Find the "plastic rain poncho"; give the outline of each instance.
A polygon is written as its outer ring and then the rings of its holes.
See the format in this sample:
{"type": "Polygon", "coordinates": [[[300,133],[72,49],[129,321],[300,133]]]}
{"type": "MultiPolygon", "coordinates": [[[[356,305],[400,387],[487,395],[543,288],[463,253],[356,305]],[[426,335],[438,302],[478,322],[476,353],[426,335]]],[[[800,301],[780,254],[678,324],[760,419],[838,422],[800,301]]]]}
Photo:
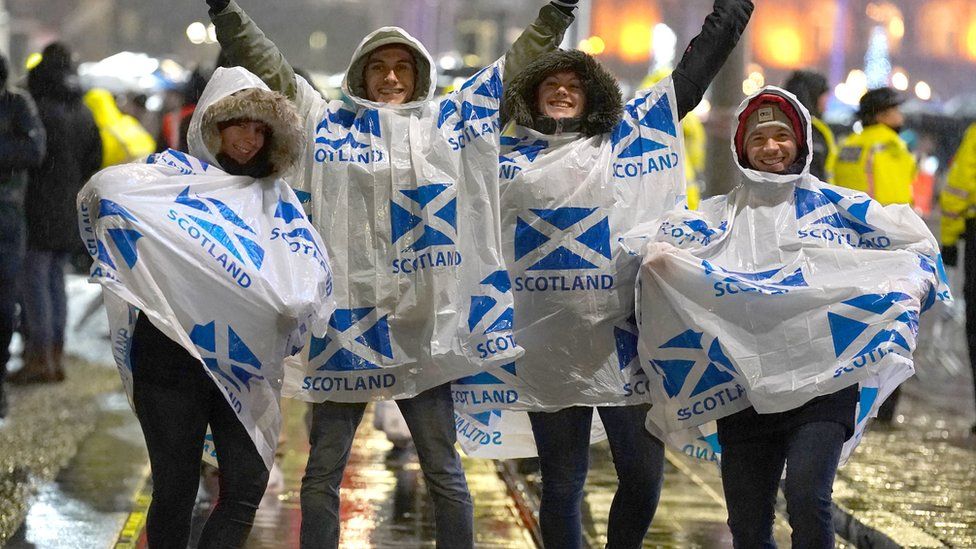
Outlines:
{"type": "MultiPolygon", "coordinates": [[[[511,364],[455,382],[453,389],[458,415],[458,437],[467,454],[479,457],[524,457],[536,454],[526,415],[511,411],[554,411],[571,406],[618,406],[648,403],[647,380],[637,360],[637,330],[634,321],[633,292],[640,259],[621,246],[620,237],[640,224],[656,219],[679,203],[684,194],[684,156],[672,82],[670,78],[640,93],[624,107],[623,118],[610,133],[587,137],[576,133],[548,135],[517,126],[513,135],[503,137],[500,171],[503,245],[515,295],[515,342],[525,347],[525,355],[511,364]]],[[[605,438],[602,428],[595,420],[591,441],[605,438]]]]}
{"type": "MultiPolygon", "coordinates": [[[[718,449],[712,421],[752,406],[761,414],[795,409],[817,396],[830,394],[853,384],[861,385],[854,434],[845,447],[844,460],[861,438],[867,418],[875,416],[884,399],[914,372],[912,354],[915,348],[920,313],[949,296],[937,242],[925,224],[907,205],[882,206],[864,194],[829,185],[809,175],[810,157],[798,175],[777,175],[740,167],[741,184],[725,196],[705,200],[698,211],[675,211],[650,229],[638,283],[639,358],[649,378],[654,404],[648,416],[648,430],[693,455],[713,459],[718,449]]],[[[792,95],[775,87],[761,90],[786,97],[802,115],[807,145],[811,142],[809,114],[792,95]]],[[[746,99],[736,114],[741,114],[753,97],[746,99]]]]}
{"type": "Polygon", "coordinates": [[[217,101],[245,88],[268,89],[258,78],[241,68],[218,69],[202,95],[189,129],[189,149],[196,157],[170,150],[150,157],[148,163],[111,167],[96,174],[78,195],[80,231],[94,262],[90,280],[102,285],[110,322],[114,357],[131,402],[132,374],[128,354],[137,314],[148,314],[154,325],[195,357],[227,399],[251,437],[269,470],[272,464],[281,423],[279,402],[284,358],[299,351],[313,327],[323,329],[334,309],[332,276],[324,244],[303,213],[298,198],[285,181],[271,177],[261,179],[230,175],[221,170],[210,150],[204,144],[200,122],[205,112],[217,101]]]}
{"type": "Polygon", "coordinates": [[[499,337],[511,340],[512,296],[502,258],[498,222],[497,174],[503,58],[468,79],[459,89],[438,101],[434,101],[435,63],[419,42],[396,27],[384,27],[367,36],[357,49],[343,85],[347,101],[326,101],[300,77],[296,102],[302,117],[308,121],[307,135],[314,135],[294,183],[315,224],[326,240],[335,273],[337,309],[326,333],[314,333],[304,364],[292,363],[286,376],[285,395],[318,402],[328,400],[354,402],[387,398],[409,398],[427,389],[514,359],[521,352],[513,343],[492,354],[479,354],[478,348],[499,337]],[[363,53],[388,43],[408,44],[418,58],[418,94],[413,101],[401,105],[377,104],[361,98],[363,53]]]}

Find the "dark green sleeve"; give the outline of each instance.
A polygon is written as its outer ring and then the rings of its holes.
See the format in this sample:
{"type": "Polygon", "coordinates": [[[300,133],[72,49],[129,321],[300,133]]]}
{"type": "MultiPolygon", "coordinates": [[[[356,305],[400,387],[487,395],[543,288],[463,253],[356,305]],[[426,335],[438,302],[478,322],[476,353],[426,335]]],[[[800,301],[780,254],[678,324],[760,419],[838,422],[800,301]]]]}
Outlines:
{"type": "Polygon", "coordinates": [[[223,53],[232,64],[243,67],[261,78],[271,89],[281,92],[291,99],[295,99],[297,90],[294,71],[277,47],[250,18],[235,1],[231,0],[226,8],[218,13],[210,10],[210,16],[215,27],[218,40],[221,45],[223,53]]]}
{"type": "Polygon", "coordinates": [[[537,18],[529,27],[525,29],[506,54],[505,69],[503,79],[506,83],[518,74],[538,56],[557,49],[562,40],[566,30],[574,20],[573,16],[568,14],[551,4],[546,4],[541,9],[537,18]]]}

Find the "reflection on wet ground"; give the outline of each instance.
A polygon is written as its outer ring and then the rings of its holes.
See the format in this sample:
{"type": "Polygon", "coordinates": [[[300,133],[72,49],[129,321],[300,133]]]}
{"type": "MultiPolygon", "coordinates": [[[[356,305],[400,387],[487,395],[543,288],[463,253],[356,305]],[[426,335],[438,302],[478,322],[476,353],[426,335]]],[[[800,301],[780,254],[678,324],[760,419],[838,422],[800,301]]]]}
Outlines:
{"type": "MultiPolygon", "coordinates": [[[[74,357],[64,384],[12,389],[11,417],[0,425],[0,543],[13,548],[138,548],[148,501],[147,463],[140,429],[119,387],[101,314],[87,324],[70,332],[68,349],[74,357]],[[23,518],[23,525],[13,538],[8,537],[23,518]]],[[[861,546],[976,547],[976,439],[967,433],[975,417],[969,366],[964,351],[959,308],[939,316],[935,312],[922,320],[916,378],[907,383],[895,426],[884,429],[874,426],[835,483],[836,520],[847,536],[861,540],[861,546]]],[[[382,547],[402,549],[434,546],[431,508],[417,462],[388,463],[386,456],[392,445],[373,426],[368,413],[360,428],[343,484],[343,548],[382,547]]],[[[644,547],[730,547],[718,467],[669,453],[663,496],[644,547]]],[[[515,467],[484,460],[464,460],[475,505],[477,546],[481,548],[536,548],[531,527],[537,502],[538,477],[515,473],[515,467]],[[513,474],[498,475],[501,467],[513,474]]],[[[308,450],[304,419],[305,403],[285,400],[285,438],[278,462],[280,476],[263,501],[248,548],[297,548],[300,525],[299,486],[308,450]]],[[[589,548],[603,547],[610,502],[616,483],[609,447],[604,443],[592,447],[584,510],[585,535],[589,548]]],[[[69,278],[69,327],[93,297],[87,286],[69,278]]],[[[780,513],[774,534],[781,547],[789,547],[789,528],[780,513]]],[[[197,512],[198,525],[209,507],[203,496],[197,512]]]]}

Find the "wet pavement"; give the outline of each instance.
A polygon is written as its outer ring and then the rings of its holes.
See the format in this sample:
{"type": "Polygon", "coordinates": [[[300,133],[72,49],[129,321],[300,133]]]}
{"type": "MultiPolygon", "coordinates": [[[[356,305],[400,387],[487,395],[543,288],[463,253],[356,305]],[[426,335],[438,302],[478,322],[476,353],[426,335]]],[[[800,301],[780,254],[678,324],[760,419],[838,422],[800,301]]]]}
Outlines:
{"type": "MultiPolygon", "coordinates": [[[[78,547],[145,547],[143,527],[151,489],[141,431],[122,393],[110,356],[103,314],[98,313],[69,336],[68,380],[62,384],[12,389],[11,417],[0,425],[0,545],[13,548],[78,547]]],[[[839,471],[834,490],[840,547],[976,547],[976,438],[968,434],[976,418],[971,379],[961,326],[961,307],[924,317],[917,360],[918,375],[907,383],[893,427],[872,427],[848,465],[839,471]]],[[[414,459],[387,461],[392,444],[372,426],[368,411],[359,431],[342,487],[342,547],[434,547],[431,508],[420,471],[414,459]]],[[[718,468],[669,451],[664,492],[644,547],[730,547],[718,468]]],[[[464,461],[475,504],[477,548],[535,548],[538,477],[519,473],[515,462],[464,461]]],[[[308,449],[302,402],[285,401],[285,439],[279,452],[278,469],[259,511],[248,548],[297,547],[300,524],[299,485],[308,449]]],[[[606,522],[616,480],[607,444],[592,446],[584,509],[584,534],[589,548],[604,547],[606,522]]],[[[79,278],[71,278],[69,324],[72,328],[96,294],[79,278]]],[[[775,534],[780,547],[789,547],[789,528],[779,512],[775,534]]],[[[196,521],[197,530],[210,506],[206,490],[202,488],[196,521]]]]}

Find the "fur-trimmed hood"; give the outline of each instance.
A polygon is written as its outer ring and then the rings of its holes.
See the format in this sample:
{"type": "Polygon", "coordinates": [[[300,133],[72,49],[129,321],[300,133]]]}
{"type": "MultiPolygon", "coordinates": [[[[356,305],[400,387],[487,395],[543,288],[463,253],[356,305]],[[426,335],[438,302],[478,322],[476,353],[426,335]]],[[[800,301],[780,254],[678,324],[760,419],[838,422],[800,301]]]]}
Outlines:
{"type": "Polygon", "coordinates": [[[619,86],[615,78],[592,56],[577,50],[557,50],[538,57],[516,76],[506,88],[501,113],[503,125],[511,121],[520,126],[528,127],[540,132],[550,134],[555,132],[557,125],[554,119],[538,114],[536,93],[539,85],[546,77],[556,72],[569,71],[575,72],[580,78],[586,95],[585,112],[579,119],[565,120],[559,125],[563,131],[579,131],[588,137],[611,132],[621,119],[624,104],[619,86]]]}
{"type": "Polygon", "coordinates": [[[272,91],[256,76],[241,67],[217,68],[204,90],[191,119],[188,131],[188,144],[190,154],[220,167],[217,155],[220,150],[221,140],[218,124],[225,121],[242,118],[264,122],[271,130],[270,139],[265,142],[266,156],[272,170],[267,177],[279,177],[296,165],[304,148],[305,140],[302,121],[292,103],[284,95],[272,91]]]}
{"type": "Polygon", "coordinates": [[[430,100],[434,97],[437,79],[436,68],[433,58],[421,42],[399,27],[390,27],[379,28],[365,37],[354,52],[342,84],[342,91],[355,102],[365,107],[404,108],[413,108],[430,100]],[[394,44],[405,46],[412,52],[417,70],[414,94],[410,101],[399,106],[373,102],[367,99],[363,72],[368,54],[381,47],[394,44]]]}

